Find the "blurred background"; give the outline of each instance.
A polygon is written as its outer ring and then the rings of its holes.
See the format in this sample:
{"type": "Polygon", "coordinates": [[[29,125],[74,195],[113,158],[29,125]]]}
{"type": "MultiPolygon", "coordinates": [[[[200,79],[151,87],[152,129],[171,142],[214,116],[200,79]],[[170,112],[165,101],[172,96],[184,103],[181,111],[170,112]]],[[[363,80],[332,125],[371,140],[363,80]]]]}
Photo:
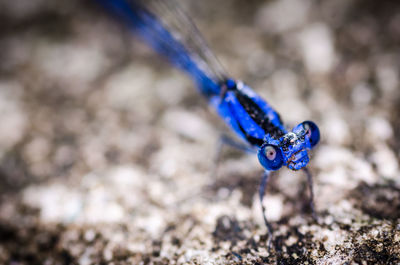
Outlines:
{"type": "Polygon", "coordinates": [[[400,261],[400,175],[399,168],[400,96],[399,81],[400,59],[400,4],[395,1],[353,0],[319,1],[314,0],[222,1],[178,1],[194,20],[213,50],[232,77],[243,80],[265,98],[279,113],[290,128],[307,119],[313,120],[321,127],[322,141],[312,154],[310,168],[314,175],[315,197],[320,225],[310,219],[305,175],[283,169],[273,175],[264,203],[276,233],[275,245],[283,247],[278,252],[266,250],[266,230],[263,224],[257,194],[262,169],[255,157],[225,148],[216,175],[210,174],[219,135],[229,130],[197,92],[191,80],[154,53],[111,17],[94,1],[0,0],[0,264],[139,264],[197,263],[224,264],[231,262],[301,264],[337,264],[366,261],[372,264],[395,264],[400,261]],[[241,254],[241,261],[233,252],[241,254]]]}

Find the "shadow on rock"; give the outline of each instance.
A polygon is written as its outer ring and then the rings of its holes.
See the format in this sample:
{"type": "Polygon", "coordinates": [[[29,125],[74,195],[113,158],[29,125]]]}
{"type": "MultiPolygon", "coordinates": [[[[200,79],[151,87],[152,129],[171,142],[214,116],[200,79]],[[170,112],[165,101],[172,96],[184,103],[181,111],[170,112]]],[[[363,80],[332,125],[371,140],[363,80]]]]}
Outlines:
{"type": "Polygon", "coordinates": [[[400,189],[394,186],[394,184],[388,184],[382,185],[380,184],[370,185],[366,183],[362,183],[351,192],[351,196],[355,201],[355,207],[362,210],[366,214],[378,219],[397,220],[400,216],[400,189]]]}

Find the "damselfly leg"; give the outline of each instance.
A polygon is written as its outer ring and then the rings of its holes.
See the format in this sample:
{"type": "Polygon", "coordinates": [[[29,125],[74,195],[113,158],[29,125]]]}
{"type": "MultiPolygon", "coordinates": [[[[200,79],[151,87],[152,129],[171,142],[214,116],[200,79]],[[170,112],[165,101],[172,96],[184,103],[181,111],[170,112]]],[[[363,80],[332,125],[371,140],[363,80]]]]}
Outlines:
{"type": "Polygon", "coordinates": [[[308,168],[304,167],[306,168],[303,169],[307,176],[308,190],[309,188],[310,196],[309,202],[310,208],[312,212],[312,216],[314,220],[315,221],[317,222],[318,220],[317,215],[315,209],[314,197],[313,186],[313,181],[311,173],[308,169],[308,168]]]}
{"type": "Polygon", "coordinates": [[[259,188],[259,195],[260,203],[262,211],[263,219],[268,231],[268,241],[267,246],[268,244],[268,249],[270,249],[272,240],[273,233],[272,228],[266,216],[266,209],[263,203],[264,194],[267,187],[270,174],[270,171],[264,171],[259,188]]]}
{"type": "Polygon", "coordinates": [[[218,167],[220,161],[222,150],[224,146],[229,146],[238,150],[248,153],[255,154],[256,152],[255,150],[248,145],[244,144],[240,142],[236,141],[227,135],[226,134],[222,134],[219,139],[214,157],[213,163],[210,174],[211,174],[211,177],[215,177],[217,175],[218,167]]]}

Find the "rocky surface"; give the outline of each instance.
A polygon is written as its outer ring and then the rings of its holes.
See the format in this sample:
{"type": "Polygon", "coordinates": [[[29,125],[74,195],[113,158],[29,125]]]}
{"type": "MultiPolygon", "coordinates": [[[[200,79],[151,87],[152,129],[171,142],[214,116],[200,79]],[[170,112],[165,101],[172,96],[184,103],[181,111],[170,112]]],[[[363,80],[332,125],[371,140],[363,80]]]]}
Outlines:
{"type": "Polygon", "coordinates": [[[318,221],[311,219],[305,174],[283,169],[273,175],[264,203],[274,230],[273,248],[268,252],[266,229],[263,224],[256,192],[262,170],[255,157],[226,148],[216,174],[210,174],[219,133],[229,131],[196,92],[191,81],[162,60],[89,1],[16,0],[0,2],[0,264],[400,264],[400,174],[399,170],[400,96],[399,81],[400,59],[400,4],[395,1],[352,0],[326,1],[224,1],[217,6],[211,1],[185,2],[185,7],[194,17],[213,49],[232,75],[246,81],[275,107],[290,127],[310,118],[321,127],[322,141],[313,153],[310,168],[313,174],[318,221]]]}

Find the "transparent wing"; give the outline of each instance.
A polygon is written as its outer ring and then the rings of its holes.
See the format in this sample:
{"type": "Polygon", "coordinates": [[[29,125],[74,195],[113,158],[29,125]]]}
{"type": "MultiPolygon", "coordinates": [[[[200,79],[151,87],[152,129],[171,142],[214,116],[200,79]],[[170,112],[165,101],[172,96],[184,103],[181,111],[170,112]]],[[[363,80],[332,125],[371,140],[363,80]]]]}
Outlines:
{"type": "Polygon", "coordinates": [[[184,12],[179,4],[174,0],[140,0],[140,3],[147,7],[150,12],[154,14],[171,33],[186,49],[190,53],[194,60],[198,63],[200,68],[220,81],[227,77],[226,72],[215,55],[210,48],[195,24],[189,16],[184,12]]]}
{"type": "Polygon", "coordinates": [[[215,86],[227,77],[222,67],[215,56],[208,47],[205,41],[197,28],[190,18],[182,11],[177,3],[173,0],[97,0],[124,22],[155,50],[169,59],[172,64],[185,71],[194,78],[199,85],[207,88],[214,87],[212,93],[217,93],[215,86]]]}

